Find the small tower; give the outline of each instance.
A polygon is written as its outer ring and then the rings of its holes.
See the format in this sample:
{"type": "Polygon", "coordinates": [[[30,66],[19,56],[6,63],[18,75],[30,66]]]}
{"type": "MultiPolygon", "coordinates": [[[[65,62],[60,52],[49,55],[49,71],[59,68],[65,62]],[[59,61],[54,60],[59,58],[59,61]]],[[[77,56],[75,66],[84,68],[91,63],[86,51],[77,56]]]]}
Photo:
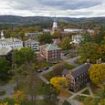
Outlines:
{"type": "Polygon", "coordinates": [[[52,28],[52,32],[53,34],[56,30],[57,32],[58,26],[56,19],[55,18],[53,24],[52,28]]]}
{"type": "Polygon", "coordinates": [[[5,39],[4,34],[3,30],[2,32],[1,30],[1,39],[4,40],[5,39]]]}

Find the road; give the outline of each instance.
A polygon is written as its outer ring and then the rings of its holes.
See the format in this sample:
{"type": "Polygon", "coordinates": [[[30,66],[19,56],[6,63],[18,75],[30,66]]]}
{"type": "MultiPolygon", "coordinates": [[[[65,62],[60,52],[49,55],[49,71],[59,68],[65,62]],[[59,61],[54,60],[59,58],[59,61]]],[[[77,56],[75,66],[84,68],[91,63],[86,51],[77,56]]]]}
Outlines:
{"type": "Polygon", "coordinates": [[[3,91],[7,92],[2,96],[0,96],[0,99],[3,99],[7,97],[11,97],[13,95],[15,86],[17,85],[15,84],[7,84],[3,86],[0,86],[0,90],[3,91]]]}
{"type": "Polygon", "coordinates": [[[63,60],[67,62],[68,62],[68,63],[73,65],[76,66],[79,64],[76,64],[76,61],[81,57],[79,56],[76,57],[68,59],[63,60]]]}

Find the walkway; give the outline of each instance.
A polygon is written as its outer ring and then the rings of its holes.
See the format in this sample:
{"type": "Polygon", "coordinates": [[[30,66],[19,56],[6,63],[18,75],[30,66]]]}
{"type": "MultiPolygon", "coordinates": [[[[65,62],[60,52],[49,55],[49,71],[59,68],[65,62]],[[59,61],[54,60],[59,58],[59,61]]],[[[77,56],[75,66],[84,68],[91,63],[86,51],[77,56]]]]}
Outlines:
{"type": "Polygon", "coordinates": [[[76,57],[64,60],[65,61],[69,63],[70,64],[77,66],[79,64],[76,64],[76,61],[81,57],[79,56],[76,57]]]}
{"type": "Polygon", "coordinates": [[[0,90],[3,91],[7,92],[2,96],[0,96],[0,99],[5,99],[3,98],[11,97],[14,92],[14,87],[15,89],[16,84],[7,84],[3,86],[0,86],[0,90]]]}

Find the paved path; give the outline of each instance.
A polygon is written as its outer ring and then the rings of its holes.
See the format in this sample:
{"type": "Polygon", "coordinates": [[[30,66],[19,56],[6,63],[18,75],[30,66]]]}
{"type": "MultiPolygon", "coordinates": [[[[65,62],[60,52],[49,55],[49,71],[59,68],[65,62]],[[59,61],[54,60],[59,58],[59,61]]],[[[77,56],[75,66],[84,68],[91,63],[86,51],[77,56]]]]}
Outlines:
{"type": "Polygon", "coordinates": [[[79,56],[76,57],[64,60],[65,61],[69,63],[70,64],[77,66],[76,61],[81,57],[79,56]]]}
{"type": "Polygon", "coordinates": [[[78,92],[73,94],[72,96],[67,99],[70,100],[71,100],[83,92],[88,89],[87,87],[78,92]]]}
{"type": "Polygon", "coordinates": [[[49,84],[49,82],[43,75],[39,74],[38,76],[44,83],[49,84]]]}
{"type": "Polygon", "coordinates": [[[49,73],[49,72],[53,71],[53,67],[55,66],[53,66],[51,67],[47,70],[40,73],[42,75],[49,73]]]}
{"type": "Polygon", "coordinates": [[[0,86],[0,90],[3,91],[7,92],[2,96],[0,96],[0,99],[3,99],[7,97],[12,97],[13,92],[14,94],[14,89],[16,85],[17,84],[7,84],[3,86],[0,86]]]}
{"type": "Polygon", "coordinates": [[[80,102],[76,100],[71,100],[69,101],[71,105],[81,105],[81,102],[80,102]]]}
{"type": "Polygon", "coordinates": [[[44,83],[49,84],[49,82],[43,75],[48,73],[52,71],[53,71],[53,66],[49,68],[49,69],[38,74],[38,76],[44,83]]]}

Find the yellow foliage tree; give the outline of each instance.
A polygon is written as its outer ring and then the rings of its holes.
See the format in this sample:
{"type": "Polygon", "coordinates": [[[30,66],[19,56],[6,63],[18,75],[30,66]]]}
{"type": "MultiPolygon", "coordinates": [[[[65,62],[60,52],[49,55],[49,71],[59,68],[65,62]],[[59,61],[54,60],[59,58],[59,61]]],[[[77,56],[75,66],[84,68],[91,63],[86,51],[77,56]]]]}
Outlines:
{"type": "Polygon", "coordinates": [[[15,105],[17,105],[21,104],[22,100],[23,102],[24,100],[26,97],[26,96],[23,91],[19,91],[19,90],[15,92],[13,96],[14,99],[16,103],[15,105]]]}
{"type": "Polygon", "coordinates": [[[6,103],[0,103],[0,105],[9,105],[8,102],[4,102],[6,103]]]}
{"type": "Polygon", "coordinates": [[[64,77],[53,77],[50,81],[50,83],[58,90],[56,91],[61,91],[63,89],[68,87],[68,80],[64,77]]]}
{"type": "MultiPolygon", "coordinates": [[[[3,102],[1,103],[0,104],[1,105],[9,105],[8,102],[3,102]]],[[[16,103],[15,103],[14,105],[21,105],[16,103]]]]}
{"type": "Polygon", "coordinates": [[[93,64],[89,70],[89,74],[90,78],[93,83],[98,85],[99,84],[103,84],[104,81],[105,83],[105,64],[94,64],[94,66],[93,64]]]}

